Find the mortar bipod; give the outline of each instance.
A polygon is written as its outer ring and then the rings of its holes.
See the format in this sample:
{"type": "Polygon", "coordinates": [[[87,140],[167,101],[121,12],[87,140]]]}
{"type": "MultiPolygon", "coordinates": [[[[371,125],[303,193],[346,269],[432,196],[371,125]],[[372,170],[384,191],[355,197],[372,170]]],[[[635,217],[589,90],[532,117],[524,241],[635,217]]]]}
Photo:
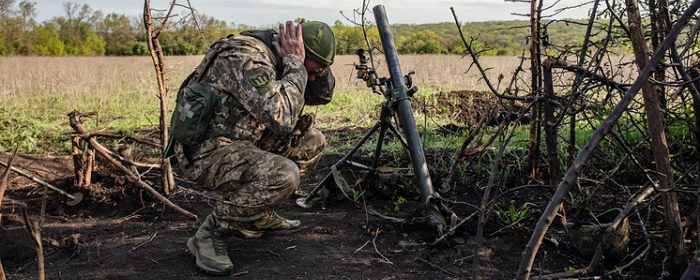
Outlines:
{"type": "MultiPolygon", "coordinates": [[[[443,205],[438,194],[434,191],[427,164],[416,126],[409,98],[417,91],[417,87],[412,87],[410,76],[406,77],[402,73],[396,49],[384,6],[377,4],[373,9],[388,68],[391,78],[378,78],[375,70],[367,65],[368,60],[359,49],[357,53],[360,59],[360,67],[355,66],[358,71],[358,78],[365,80],[368,86],[375,92],[384,96],[386,101],[382,103],[380,119],[364,137],[337,163],[332,168],[337,170],[346,166],[361,168],[371,171],[376,171],[378,165],[384,137],[388,128],[397,136],[398,136],[404,148],[408,151],[420,193],[421,200],[425,206],[425,213],[428,226],[437,228],[439,234],[443,235],[448,227],[447,219],[456,220],[456,216],[443,205]],[[380,133],[375,151],[373,165],[370,167],[348,160],[378,129],[380,133]],[[398,129],[392,124],[392,120],[396,116],[404,134],[399,133],[398,129]]],[[[344,185],[338,172],[332,172],[327,175],[311,192],[308,196],[297,200],[297,204],[302,207],[311,207],[321,188],[333,179],[342,192],[344,185]]],[[[454,224],[454,220],[449,223],[454,224]]]]}
{"type": "MultiPolygon", "coordinates": [[[[306,197],[301,197],[296,200],[296,204],[303,208],[309,208],[313,206],[315,201],[323,200],[321,192],[325,186],[329,191],[336,190],[340,191],[345,197],[352,201],[353,197],[352,191],[340,173],[343,168],[354,168],[376,173],[380,167],[380,159],[384,141],[377,141],[372,161],[372,165],[370,166],[357,162],[351,160],[354,154],[376,133],[378,133],[378,139],[384,139],[388,130],[397,137],[404,149],[408,150],[409,145],[397,128],[392,122],[393,116],[393,111],[387,104],[387,102],[383,102],[379,120],[374,125],[353,147],[353,148],[331,167],[331,171],[312,189],[306,197]]],[[[414,210],[412,215],[409,218],[413,217],[415,213],[425,212],[426,222],[429,227],[436,227],[439,236],[444,235],[450,228],[456,224],[456,216],[448,209],[444,205],[438,193],[433,193],[425,198],[421,196],[421,201],[423,202],[419,208],[414,210]]],[[[369,213],[397,222],[403,222],[405,219],[396,218],[385,216],[371,209],[369,213]]]]}

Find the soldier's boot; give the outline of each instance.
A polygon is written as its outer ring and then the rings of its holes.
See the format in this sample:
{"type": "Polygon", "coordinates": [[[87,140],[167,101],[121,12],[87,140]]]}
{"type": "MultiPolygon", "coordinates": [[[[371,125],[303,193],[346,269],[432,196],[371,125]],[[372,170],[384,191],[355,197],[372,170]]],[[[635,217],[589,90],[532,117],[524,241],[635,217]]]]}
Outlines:
{"type": "Polygon", "coordinates": [[[233,272],[233,265],[227,253],[226,242],[226,237],[231,231],[217,226],[212,215],[209,215],[193,237],[187,241],[187,245],[189,252],[195,256],[196,260],[196,264],[199,269],[207,273],[218,275],[231,275],[233,272]]]}
{"type": "Polygon", "coordinates": [[[266,215],[265,215],[259,219],[249,223],[245,226],[237,230],[243,238],[258,238],[265,234],[273,234],[280,235],[293,233],[301,229],[301,222],[298,220],[292,220],[286,219],[278,215],[276,212],[273,211],[266,215]]]}

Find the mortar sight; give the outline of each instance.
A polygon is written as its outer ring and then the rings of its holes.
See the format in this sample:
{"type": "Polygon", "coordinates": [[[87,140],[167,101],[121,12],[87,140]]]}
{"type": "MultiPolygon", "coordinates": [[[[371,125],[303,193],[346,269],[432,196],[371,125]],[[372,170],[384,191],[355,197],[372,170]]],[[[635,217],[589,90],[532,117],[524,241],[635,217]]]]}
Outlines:
{"type": "MultiPolygon", "coordinates": [[[[373,92],[384,95],[390,98],[391,90],[387,90],[398,88],[394,83],[393,79],[384,77],[380,78],[378,77],[374,68],[368,66],[369,59],[365,54],[365,49],[357,49],[355,52],[359,59],[359,64],[354,65],[357,72],[356,78],[360,79],[366,82],[367,86],[368,87],[372,88],[373,92]]],[[[414,71],[410,71],[407,75],[403,76],[403,80],[406,87],[405,93],[408,97],[412,97],[414,93],[418,91],[418,88],[412,86],[412,75],[416,73],[414,71]]]]}
{"type": "Polygon", "coordinates": [[[375,74],[375,72],[373,68],[368,67],[367,63],[368,61],[367,57],[364,54],[366,50],[359,49],[354,52],[359,58],[359,64],[354,65],[357,72],[357,78],[367,82],[367,87],[372,87],[373,85],[372,79],[375,74]]]}
{"type": "Polygon", "coordinates": [[[364,49],[357,49],[355,52],[355,54],[359,56],[360,61],[360,65],[366,65],[366,64],[368,61],[367,57],[364,55],[365,51],[364,49]]]}

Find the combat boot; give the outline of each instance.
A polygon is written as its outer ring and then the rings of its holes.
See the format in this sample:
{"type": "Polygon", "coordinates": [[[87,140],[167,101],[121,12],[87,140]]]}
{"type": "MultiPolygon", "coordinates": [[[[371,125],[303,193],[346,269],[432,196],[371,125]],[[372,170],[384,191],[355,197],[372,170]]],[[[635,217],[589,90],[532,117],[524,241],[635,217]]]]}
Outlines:
{"type": "Polygon", "coordinates": [[[216,225],[213,215],[209,215],[193,237],[187,241],[187,245],[189,252],[195,256],[196,260],[196,264],[199,269],[207,273],[218,275],[231,275],[233,272],[233,265],[227,253],[226,242],[226,237],[230,231],[216,225]]]}
{"type": "Polygon", "coordinates": [[[291,220],[280,217],[276,212],[271,212],[270,214],[266,215],[259,219],[248,224],[243,228],[237,230],[243,238],[258,238],[265,234],[275,234],[280,235],[293,233],[301,229],[301,222],[298,220],[291,220]]]}

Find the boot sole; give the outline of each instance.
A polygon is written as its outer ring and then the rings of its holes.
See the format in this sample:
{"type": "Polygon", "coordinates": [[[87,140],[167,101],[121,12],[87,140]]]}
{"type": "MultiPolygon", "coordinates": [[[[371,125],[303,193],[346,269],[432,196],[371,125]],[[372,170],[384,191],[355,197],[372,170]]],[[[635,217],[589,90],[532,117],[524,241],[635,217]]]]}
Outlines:
{"type": "Polygon", "coordinates": [[[243,229],[237,230],[234,232],[240,237],[248,239],[254,239],[259,238],[262,236],[266,234],[275,235],[284,235],[294,233],[302,229],[300,227],[295,229],[281,230],[275,230],[255,231],[243,229]]]}
{"type": "Polygon", "coordinates": [[[196,248],[193,243],[194,239],[190,238],[187,242],[187,246],[189,253],[195,257],[196,259],[196,265],[198,269],[206,273],[215,275],[224,276],[228,276],[233,274],[233,271],[218,271],[208,267],[204,265],[201,261],[198,253],[196,248]]]}

